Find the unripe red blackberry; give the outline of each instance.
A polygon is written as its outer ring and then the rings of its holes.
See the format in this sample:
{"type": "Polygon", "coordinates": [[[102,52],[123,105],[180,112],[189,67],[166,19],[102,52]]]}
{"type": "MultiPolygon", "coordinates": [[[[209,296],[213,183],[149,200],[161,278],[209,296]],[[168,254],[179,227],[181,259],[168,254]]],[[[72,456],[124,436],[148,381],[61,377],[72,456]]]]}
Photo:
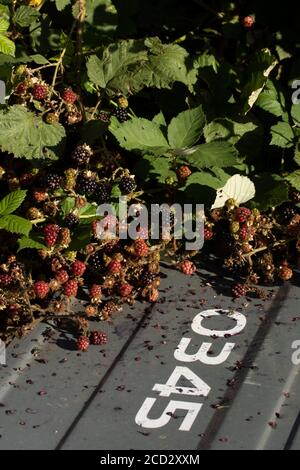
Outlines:
{"type": "Polygon", "coordinates": [[[122,194],[128,194],[132,192],[135,189],[136,185],[134,178],[135,177],[127,176],[123,176],[119,184],[120,192],[121,190],[122,194]]]}
{"type": "Polygon", "coordinates": [[[77,341],[77,349],[81,351],[85,351],[89,348],[90,342],[88,337],[83,335],[79,337],[77,341]]]}
{"type": "Polygon", "coordinates": [[[9,287],[13,282],[13,277],[7,274],[0,274],[0,285],[5,287],[9,287]]]}
{"type": "Polygon", "coordinates": [[[249,29],[254,25],[255,21],[255,17],[252,15],[248,15],[243,18],[242,23],[244,27],[244,28],[249,29]]]}
{"type": "Polygon", "coordinates": [[[117,274],[121,272],[122,266],[121,262],[117,260],[113,260],[109,263],[108,268],[109,272],[113,274],[117,274]]]}
{"type": "Polygon", "coordinates": [[[34,291],[37,298],[42,299],[43,299],[48,295],[50,288],[49,290],[49,285],[47,282],[43,281],[36,281],[33,286],[34,291]]]}
{"type": "Polygon", "coordinates": [[[85,165],[88,164],[90,159],[93,154],[92,150],[89,145],[85,144],[82,144],[77,146],[71,155],[72,160],[79,166],[85,165]]]}
{"type": "Polygon", "coordinates": [[[249,288],[244,284],[238,283],[232,288],[232,292],[233,296],[237,298],[246,296],[249,290],[249,288]]]}
{"type": "Polygon", "coordinates": [[[44,238],[46,246],[51,247],[55,245],[57,241],[58,236],[60,229],[60,228],[58,225],[54,224],[48,224],[48,225],[44,227],[44,238]]]}
{"type": "Polygon", "coordinates": [[[48,94],[48,86],[46,85],[39,84],[35,85],[32,91],[32,95],[35,100],[42,101],[47,98],[48,94]]]}
{"type": "Polygon", "coordinates": [[[62,94],[62,99],[68,104],[74,104],[78,97],[76,93],[70,88],[68,88],[64,90],[62,94]]]}
{"type": "Polygon", "coordinates": [[[110,121],[110,115],[109,113],[104,111],[100,111],[98,116],[99,120],[105,123],[109,123],[110,121]]]}
{"type": "Polygon", "coordinates": [[[65,224],[67,228],[71,229],[71,230],[76,228],[78,226],[79,222],[79,218],[75,214],[71,212],[66,216],[64,220],[64,224],[65,224]]]}
{"type": "Polygon", "coordinates": [[[280,279],[286,281],[290,280],[293,276],[293,271],[289,266],[287,262],[286,261],[282,263],[282,266],[280,266],[279,275],[280,279]]]}
{"type": "Polygon", "coordinates": [[[147,256],[149,252],[149,248],[145,240],[143,239],[138,239],[134,241],[134,252],[137,257],[143,257],[147,256]]]}
{"type": "Polygon", "coordinates": [[[71,266],[71,271],[73,275],[79,277],[83,275],[86,269],[86,264],[79,260],[76,260],[71,266]]]}
{"type": "Polygon", "coordinates": [[[76,296],[77,295],[78,287],[78,281],[73,279],[69,280],[64,284],[64,294],[68,297],[76,296]]]}
{"type": "Polygon", "coordinates": [[[179,265],[179,267],[180,271],[187,275],[191,275],[195,273],[196,269],[196,267],[193,262],[192,262],[188,260],[183,260],[179,265]]]}
{"type": "Polygon", "coordinates": [[[69,280],[69,276],[67,271],[63,269],[60,269],[55,275],[56,279],[62,284],[64,284],[69,280]]]}
{"type": "Polygon", "coordinates": [[[62,247],[67,248],[71,242],[71,238],[70,229],[65,227],[63,228],[61,228],[58,236],[57,243],[62,247]]]}
{"type": "Polygon", "coordinates": [[[238,207],[236,210],[235,214],[237,219],[240,223],[243,223],[247,221],[250,216],[251,216],[252,212],[251,210],[245,207],[238,207]]]}
{"type": "Polygon", "coordinates": [[[188,166],[181,166],[178,170],[177,174],[180,179],[183,180],[187,179],[192,173],[192,172],[188,166]]]}
{"type": "Polygon", "coordinates": [[[48,193],[43,189],[35,189],[33,193],[33,198],[34,198],[36,202],[44,202],[48,197],[48,193]]]}
{"type": "Polygon", "coordinates": [[[94,284],[90,287],[89,292],[90,296],[93,301],[98,301],[101,299],[102,295],[102,291],[101,286],[97,284],[94,284]]]}
{"type": "Polygon", "coordinates": [[[214,235],[212,229],[208,227],[204,227],[204,240],[206,241],[211,240],[211,239],[213,236],[214,235]]]}
{"type": "Polygon", "coordinates": [[[130,284],[126,283],[120,286],[119,291],[121,297],[129,297],[132,292],[133,288],[130,284]]]}
{"type": "Polygon", "coordinates": [[[25,94],[28,88],[26,83],[24,82],[22,82],[18,84],[15,90],[15,94],[20,95],[21,95],[25,94]]]}
{"type": "Polygon", "coordinates": [[[107,334],[101,331],[92,331],[90,335],[90,341],[92,345],[103,345],[107,343],[107,334]]]}

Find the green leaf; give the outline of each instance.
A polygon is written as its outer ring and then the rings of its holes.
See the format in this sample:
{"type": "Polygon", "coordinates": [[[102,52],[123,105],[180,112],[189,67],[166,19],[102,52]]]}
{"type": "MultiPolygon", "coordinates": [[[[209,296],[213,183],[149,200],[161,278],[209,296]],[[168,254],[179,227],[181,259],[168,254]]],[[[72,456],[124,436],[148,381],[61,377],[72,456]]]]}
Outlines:
{"type": "Polygon", "coordinates": [[[295,138],[293,130],[289,124],[285,122],[280,122],[275,125],[271,127],[271,137],[272,135],[271,145],[280,146],[278,147],[286,148],[293,147],[295,138]]]}
{"type": "Polygon", "coordinates": [[[287,176],[286,177],[285,179],[297,190],[300,191],[300,170],[297,170],[287,176]]]}
{"type": "Polygon", "coordinates": [[[88,59],[87,66],[87,70],[89,79],[97,86],[101,88],[106,88],[107,82],[107,80],[105,76],[104,67],[103,61],[96,56],[97,55],[93,55],[88,59]]]}
{"type": "Polygon", "coordinates": [[[270,80],[268,80],[264,89],[259,96],[255,104],[265,111],[278,117],[282,116],[283,112],[284,114],[285,104],[283,94],[277,91],[275,84],[270,80]]]}
{"type": "Polygon", "coordinates": [[[226,142],[212,142],[204,144],[198,146],[196,151],[192,154],[184,158],[185,162],[199,169],[213,167],[218,167],[220,168],[229,167],[239,163],[237,150],[230,144],[226,142]]]}
{"type": "Polygon", "coordinates": [[[0,228],[4,229],[10,232],[14,233],[28,236],[28,235],[32,228],[32,226],[31,222],[21,217],[14,215],[7,215],[5,216],[0,218],[0,228]]]}
{"type": "Polygon", "coordinates": [[[27,27],[31,25],[40,15],[39,11],[29,6],[21,5],[16,11],[13,17],[13,21],[17,24],[22,27],[27,27]]]}
{"type": "Polygon", "coordinates": [[[251,62],[248,67],[249,78],[242,92],[241,99],[242,111],[244,115],[253,107],[264,88],[267,82],[267,80],[271,72],[277,64],[277,60],[271,53],[269,49],[263,49],[254,56],[251,62]]]}
{"type": "Polygon", "coordinates": [[[62,203],[60,206],[60,208],[61,212],[64,217],[72,211],[72,210],[75,206],[75,198],[71,197],[67,197],[62,203]]]}
{"type": "Polygon", "coordinates": [[[291,115],[295,123],[299,126],[300,126],[300,104],[293,104],[291,110],[291,115]]]}
{"type": "Polygon", "coordinates": [[[62,140],[65,135],[65,130],[63,126],[59,124],[46,124],[41,117],[37,117],[34,113],[27,111],[22,105],[15,105],[0,111],[0,146],[2,150],[14,154],[15,157],[23,157],[28,159],[37,158],[47,158],[51,150],[62,140]]]}
{"type": "Polygon", "coordinates": [[[0,34],[4,34],[8,29],[9,25],[9,21],[5,20],[7,19],[1,18],[0,19],[0,34]]]}
{"type": "Polygon", "coordinates": [[[0,52],[9,56],[15,56],[15,43],[5,36],[1,34],[0,35],[0,52]]]}
{"type": "Polygon", "coordinates": [[[266,210],[271,207],[275,207],[283,202],[288,201],[288,189],[287,185],[283,179],[279,176],[275,174],[268,173],[264,173],[253,179],[254,185],[255,183],[256,193],[255,198],[251,201],[249,203],[252,207],[256,207],[261,210],[266,210]]]}
{"type": "Polygon", "coordinates": [[[92,218],[93,218],[97,215],[96,214],[97,207],[89,203],[87,203],[84,207],[79,209],[78,214],[78,215],[80,219],[80,223],[90,223],[92,218]]]}
{"type": "Polygon", "coordinates": [[[71,0],[55,0],[57,10],[62,11],[67,5],[71,4],[71,0]]]}
{"type": "Polygon", "coordinates": [[[22,237],[19,241],[18,239],[18,246],[19,244],[18,252],[24,249],[35,249],[39,250],[46,249],[46,246],[39,242],[30,238],[26,237],[22,237]]]}
{"type": "Polygon", "coordinates": [[[199,172],[195,172],[188,178],[184,189],[185,189],[189,186],[195,184],[203,186],[207,186],[215,190],[217,190],[222,184],[220,179],[214,176],[210,173],[203,171],[199,172]]]}
{"type": "Polygon", "coordinates": [[[204,126],[206,121],[202,106],[198,106],[197,108],[192,109],[181,112],[178,116],[172,119],[168,128],[168,138],[171,148],[176,149],[182,148],[191,147],[196,144],[199,140],[200,136],[202,135],[204,126]]]}
{"type": "Polygon", "coordinates": [[[144,151],[156,153],[159,152],[163,153],[170,148],[160,128],[155,122],[142,118],[133,118],[121,124],[119,122],[115,117],[112,117],[109,128],[110,132],[115,136],[121,146],[127,150],[144,151]]]}
{"type": "Polygon", "coordinates": [[[10,193],[6,196],[0,201],[0,214],[1,216],[8,215],[15,211],[22,204],[25,199],[27,192],[26,190],[17,190],[10,193]]]}
{"type": "Polygon", "coordinates": [[[173,177],[176,182],[177,177],[175,172],[171,168],[171,161],[166,157],[158,157],[151,155],[144,155],[138,162],[135,167],[134,171],[142,180],[147,181],[153,179],[160,183],[164,183],[168,177],[173,177]]]}
{"type": "Polygon", "coordinates": [[[161,112],[154,116],[153,120],[151,121],[159,125],[160,127],[165,128],[167,126],[165,118],[162,112],[161,112]]]}

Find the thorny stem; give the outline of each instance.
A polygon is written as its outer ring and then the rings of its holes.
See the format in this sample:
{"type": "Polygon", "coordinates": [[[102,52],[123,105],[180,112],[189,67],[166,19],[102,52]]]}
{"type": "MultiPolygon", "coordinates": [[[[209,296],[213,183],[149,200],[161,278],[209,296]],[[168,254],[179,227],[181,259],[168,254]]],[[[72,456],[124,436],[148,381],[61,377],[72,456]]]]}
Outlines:
{"type": "Polygon", "coordinates": [[[67,44],[68,40],[72,35],[77,23],[76,19],[75,21],[74,21],[67,39],[66,44],[62,51],[58,60],[55,66],[55,69],[51,85],[50,89],[49,98],[50,99],[52,95],[56,82],[59,68],[62,66],[63,61],[65,54],[67,50],[67,44]]]}

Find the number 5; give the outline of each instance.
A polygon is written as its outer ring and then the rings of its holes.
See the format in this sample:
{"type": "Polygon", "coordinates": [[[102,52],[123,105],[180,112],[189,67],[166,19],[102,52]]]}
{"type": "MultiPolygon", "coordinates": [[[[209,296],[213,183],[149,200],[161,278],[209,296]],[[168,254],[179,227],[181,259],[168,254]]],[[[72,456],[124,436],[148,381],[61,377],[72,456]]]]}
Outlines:
{"type": "Polygon", "coordinates": [[[153,429],[162,427],[169,423],[173,413],[178,409],[188,411],[182,422],[179,428],[180,431],[189,431],[191,428],[203,404],[180,401],[171,400],[168,404],[160,417],[155,419],[148,418],[149,413],[155,403],[157,399],[153,398],[147,397],[142,405],[135,418],[136,424],[145,428],[149,428],[153,429]]]}

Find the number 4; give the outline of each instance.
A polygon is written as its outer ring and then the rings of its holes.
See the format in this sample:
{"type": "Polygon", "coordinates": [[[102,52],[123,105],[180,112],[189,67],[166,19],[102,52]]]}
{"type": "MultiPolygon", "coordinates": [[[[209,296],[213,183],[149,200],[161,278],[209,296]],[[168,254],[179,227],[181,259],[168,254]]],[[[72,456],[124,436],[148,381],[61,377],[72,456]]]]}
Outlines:
{"type": "Polygon", "coordinates": [[[177,394],[197,396],[207,396],[211,389],[206,383],[187,367],[183,367],[177,366],[169,378],[166,384],[155,384],[153,388],[154,391],[159,391],[161,396],[168,397],[172,394],[177,394]],[[183,377],[190,382],[191,382],[192,386],[190,387],[176,385],[181,377],[183,377]]]}

